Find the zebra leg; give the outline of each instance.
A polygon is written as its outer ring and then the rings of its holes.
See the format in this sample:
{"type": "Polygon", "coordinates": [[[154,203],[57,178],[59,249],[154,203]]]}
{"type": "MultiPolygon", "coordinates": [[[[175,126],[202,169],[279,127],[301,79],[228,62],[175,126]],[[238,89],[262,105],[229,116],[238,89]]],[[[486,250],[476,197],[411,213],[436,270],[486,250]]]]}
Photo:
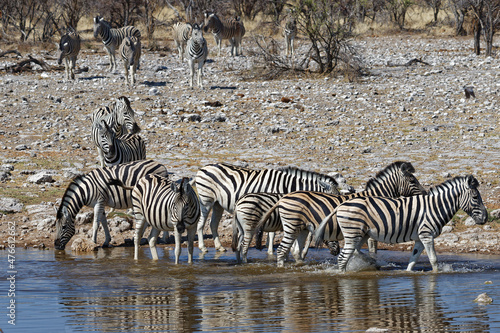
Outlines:
{"type": "Polygon", "coordinates": [[[222,207],[219,203],[215,203],[213,208],[211,221],[210,223],[210,227],[212,232],[214,243],[214,245],[217,251],[221,252],[225,252],[226,250],[222,245],[219,238],[218,233],[218,227],[220,220],[221,220],[224,209],[222,207]]]}
{"type": "Polygon", "coordinates": [[[65,57],[65,75],[66,81],[69,81],[70,75],[70,67],[69,58],[67,57],[65,57]]]}
{"type": "Polygon", "coordinates": [[[255,230],[255,228],[249,228],[249,226],[245,226],[243,234],[243,239],[241,242],[241,252],[243,264],[248,262],[247,256],[248,254],[248,249],[253,237],[255,230]]]}
{"type": "Polygon", "coordinates": [[[188,246],[188,263],[192,263],[193,261],[193,254],[194,244],[194,240],[196,233],[196,226],[192,226],[187,230],[188,246]]]}
{"type": "Polygon", "coordinates": [[[133,65],[131,68],[131,76],[132,86],[135,86],[136,80],[136,73],[137,65],[133,65]]]}
{"type": "Polygon", "coordinates": [[[208,202],[210,203],[204,204],[200,203],[200,217],[197,224],[198,244],[200,251],[204,252],[208,252],[208,249],[204,246],[204,242],[203,233],[208,216],[214,204],[213,202],[208,202]]]}
{"type": "MultiPolygon", "coordinates": [[[[156,247],[157,239],[158,236],[160,232],[160,230],[153,227],[150,235],[149,244],[150,249],[153,261],[154,260],[158,260],[158,256],[156,247]]],[[[177,247],[177,243],[176,241],[176,245],[177,247]]]]}
{"type": "Polygon", "coordinates": [[[194,63],[190,58],[189,62],[190,72],[190,86],[193,90],[194,77],[195,71],[194,67],[194,63]]]}
{"type": "Polygon", "coordinates": [[[175,247],[175,264],[178,264],[181,252],[181,244],[182,240],[181,239],[182,235],[178,232],[177,228],[174,228],[175,247]]]}
{"type": "Polygon", "coordinates": [[[305,253],[307,253],[306,245],[308,247],[310,243],[311,239],[310,232],[307,230],[301,230],[298,235],[297,239],[295,241],[292,245],[292,254],[297,264],[298,263],[302,263],[304,258],[303,253],[303,252],[305,248],[305,253]]]}
{"type": "Polygon", "coordinates": [[[130,85],[129,76],[129,67],[127,62],[124,62],[125,76],[127,84],[128,85],[130,85]]]}
{"type": "Polygon", "coordinates": [[[272,256],[273,254],[273,248],[275,236],[275,232],[268,232],[267,237],[267,248],[268,256],[272,256]]]}
{"type": "Polygon", "coordinates": [[[372,253],[377,253],[377,251],[378,241],[374,239],[370,238],[369,240],[368,238],[368,244],[369,252],[372,253]]]}
{"type": "Polygon", "coordinates": [[[412,254],[410,258],[409,264],[407,268],[407,271],[412,271],[414,267],[424,248],[424,247],[423,243],[419,240],[416,240],[415,243],[414,247],[412,251],[412,254]]]}
{"type": "Polygon", "coordinates": [[[198,65],[198,85],[202,90],[203,88],[203,62],[199,62],[198,65]]]}
{"type": "Polygon", "coordinates": [[[437,259],[434,246],[434,239],[431,235],[425,236],[420,236],[420,238],[423,244],[432,267],[432,272],[437,273],[438,272],[437,259]]]}
{"type": "Polygon", "coordinates": [[[138,256],[140,243],[146,227],[144,216],[138,214],[137,213],[135,217],[136,221],[135,227],[134,246],[134,260],[138,260],[138,256]]]}
{"type": "Polygon", "coordinates": [[[282,267],[284,266],[284,262],[290,251],[290,249],[295,241],[298,235],[298,232],[294,233],[287,233],[285,230],[285,233],[281,242],[277,249],[277,267],[282,267]]]}
{"type": "Polygon", "coordinates": [[[75,78],[76,59],[76,56],[72,56],[74,57],[71,57],[71,79],[74,80],[75,78]]]}
{"type": "Polygon", "coordinates": [[[348,237],[344,235],[345,237],[345,244],[338,258],[338,262],[339,270],[345,272],[349,260],[352,256],[354,252],[355,251],[360,252],[361,245],[363,244],[362,242],[363,236],[360,235],[348,237]]]}
{"type": "Polygon", "coordinates": [[[105,232],[105,241],[103,245],[103,247],[107,247],[108,246],[111,239],[105,213],[105,206],[103,202],[98,202],[94,207],[94,211],[93,232],[93,239],[94,243],[97,243],[97,235],[99,227],[99,224],[102,224],[104,232],[105,232]]]}

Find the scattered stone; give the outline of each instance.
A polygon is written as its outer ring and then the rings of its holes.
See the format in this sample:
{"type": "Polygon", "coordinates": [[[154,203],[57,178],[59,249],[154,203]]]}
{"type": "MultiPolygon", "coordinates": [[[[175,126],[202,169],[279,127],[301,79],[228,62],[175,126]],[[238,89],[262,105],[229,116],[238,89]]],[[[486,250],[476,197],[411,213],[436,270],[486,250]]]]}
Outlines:
{"type": "Polygon", "coordinates": [[[72,251],[79,252],[91,252],[95,250],[96,248],[95,244],[89,239],[85,238],[77,238],[72,242],[71,249],[72,251]]]}
{"type": "Polygon", "coordinates": [[[474,301],[475,302],[481,304],[491,304],[493,302],[492,298],[487,295],[486,293],[481,293],[483,294],[478,295],[474,301]]]}
{"type": "Polygon", "coordinates": [[[0,197],[0,212],[7,213],[17,213],[21,212],[24,206],[19,200],[14,198],[0,197]]]}
{"type": "Polygon", "coordinates": [[[50,174],[49,174],[44,171],[43,171],[29,177],[28,178],[28,182],[34,183],[36,184],[51,183],[55,181],[50,174]]]}

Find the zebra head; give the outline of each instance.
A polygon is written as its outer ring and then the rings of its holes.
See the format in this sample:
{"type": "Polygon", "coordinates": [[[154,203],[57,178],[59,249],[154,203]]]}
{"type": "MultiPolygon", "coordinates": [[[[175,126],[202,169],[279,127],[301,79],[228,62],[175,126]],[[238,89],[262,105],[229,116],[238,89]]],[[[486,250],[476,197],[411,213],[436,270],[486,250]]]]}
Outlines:
{"type": "Polygon", "coordinates": [[[103,118],[97,124],[97,129],[98,145],[105,155],[114,155],[116,150],[114,143],[116,136],[115,132],[112,129],[106,122],[103,118]]]}
{"type": "Polygon", "coordinates": [[[67,35],[63,35],[60,42],[58,52],[58,62],[57,60],[58,65],[61,65],[62,63],[63,58],[69,53],[69,49],[70,45],[67,35]]]}
{"type": "Polygon", "coordinates": [[[99,16],[96,16],[94,19],[93,30],[94,34],[94,38],[96,38],[100,35],[102,31],[104,26],[110,28],[109,24],[103,18],[99,16]]]}
{"type": "Polygon", "coordinates": [[[203,26],[204,26],[203,30],[204,32],[208,32],[209,29],[213,29],[217,21],[219,20],[216,14],[212,12],[208,11],[205,11],[204,14],[204,21],[203,26]]]}
{"type": "Polygon", "coordinates": [[[337,186],[340,190],[342,195],[343,194],[347,194],[354,193],[355,191],[354,187],[348,184],[347,183],[346,179],[343,176],[343,175],[337,172],[328,174],[330,176],[334,178],[338,185],[337,186]]]}
{"type": "Polygon", "coordinates": [[[459,207],[469,215],[473,218],[476,223],[481,225],[486,223],[488,219],[488,213],[484,205],[480,194],[478,189],[479,185],[478,180],[471,175],[468,175],[457,179],[463,183],[464,190],[460,196],[459,203],[459,207]]]}
{"type": "Polygon", "coordinates": [[[114,111],[116,114],[116,119],[119,124],[123,124],[127,130],[128,133],[133,134],[139,133],[141,130],[137,123],[135,119],[135,112],[131,107],[129,99],[124,96],[120,96],[122,97],[117,98],[115,102],[114,111]]]}
{"type": "Polygon", "coordinates": [[[174,210],[172,213],[172,223],[176,225],[177,231],[180,233],[184,232],[187,224],[191,225],[197,222],[199,218],[200,212],[198,197],[195,191],[191,185],[188,178],[184,177],[180,182],[171,182],[171,189],[176,195],[174,201],[174,210]]]}
{"type": "Polygon", "coordinates": [[[197,44],[202,45],[204,44],[204,39],[202,29],[204,25],[204,23],[203,22],[200,26],[196,23],[192,25],[192,31],[191,36],[192,40],[196,42],[197,44]]]}
{"type": "Polygon", "coordinates": [[[54,244],[55,248],[59,250],[64,250],[66,245],[75,233],[75,227],[72,215],[65,206],[61,205],[57,211],[56,216],[56,238],[54,244]]]}

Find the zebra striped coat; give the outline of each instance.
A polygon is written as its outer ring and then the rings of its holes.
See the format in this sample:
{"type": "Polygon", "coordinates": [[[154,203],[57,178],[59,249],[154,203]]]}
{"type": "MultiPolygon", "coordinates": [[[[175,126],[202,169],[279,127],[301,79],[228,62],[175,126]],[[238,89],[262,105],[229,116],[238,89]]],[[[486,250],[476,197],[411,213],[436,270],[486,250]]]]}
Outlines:
{"type": "Polygon", "coordinates": [[[387,243],[401,243],[414,240],[415,243],[407,270],[412,270],[424,248],[427,253],[434,273],[438,270],[436,254],[434,248],[434,238],[439,236],[444,225],[450,221],[453,216],[460,208],[474,219],[477,224],[483,224],[487,222],[488,214],[478,190],[479,183],[472,175],[456,177],[430,189],[428,194],[396,199],[381,197],[373,197],[359,198],[347,201],[337,208],[337,219],[345,239],[345,245],[338,259],[339,269],[345,271],[348,262],[354,251],[359,251],[364,241],[369,237],[387,243]]]}
{"type": "Polygon", "coordinates": [[[58,63],[60,66],[64,58],[65,66],[66,80],[75,79],[75,70],[77,57],[79,53],[80,49],[81,42],[80,37],[76,31],[72,28],[68,28],[68,30],[61,38],[60,42],[58,46],[58,63]]]}
{"type": "Polygon", "coordinates": [[[101,167],[105,167],[104,154],[99,147],[98,125],[104,121],[114,131],[117,138],[121,138],[128,134],[137,134],[141,130],[135,119],[135,112],[131,107],[129,99],[125,96],[121,96],[114,101],[110,107],[102,107],[94,111],[91,118],[92,124],[92,139],[96,146],[98,151],[101,167]]]}
{"type": "Polygon", "coordinates": [[[119,49],[119,53],[124,63],[125,75],[127,84],[130,85],[130,84],[135,85],[136,79],[136,71],[139,65],[141,54],[141,43],[139,38],[131,36],[128,36],[123,39],[119,49]],[[130,80],[129,77],[129,68],[130,70],[130,80]]]}
{"type": "Polygon", "coordinates": [[[134,26],[128,26],[116,29],[112,28],[109,22],[105,21],[102,17],[96,16],[94,19],[93,32],[94,30],[94,38],[101,37],[102,41],[110,59],[110,64],[109,71],[112,72],[116,69],[115,51],[118,49],[121,44],[124,37],[129,36],[133,36],[140,39],[141,35],[140,31],[134,26]]]}
{"type": "Polygon", "coordinates": [[[215,13],[206,11],[204,14],[205,18],[204,25],[204,31],[207,32],[209,31],[212,32],[215,41],[218,48],[218,56],[220,56],[221,50],[221,44],[222,40],[226,39],[230,41],[231,47],[231,56],[238,56],[241,52],[241,41],[245,33],[245,28],[242,22],[237,18],[226,20],[221,20],[215,13]]]}
{"type": "MultiPolygon", "coordinates": [[[[399,161],[392,163],[376,174],[375,178],[369,180],[364,191],[343,196],[311,191],[298,191],[284,196],[262,219],[257,227],[258,229],[265,224],[269,216],[277,209],[282,223],[284,232],[282,240],[277,250],[277,265],[282,267],[293,243],[298,240],[298,255],[293,256],[298,263],[305,258],[311,241],[309,233],[314,231],[339,204],[354,197],[379,195],[391,197],[410,196],[425,193],[425,191],[413,174],[415,170],[411,163],[399,161]]],[[[343,238],[335,222],[330,222],[328,232],[329,237],[315,236],[317,241],[337,241],[343,238]]]]}
{"type": "Polygon", "coordinates": [[[137,134],[128,134],[119,138],[116,137],[116,134],[110,126],[103,120],[100,124],[98,122],[97,127],[98,141],[97,146],[103,152],[105,166],[111,166],[133,161],[146,159],[146,147],[142,138],[137,134]]]}
{"type": "Polygon", "coordinates": [[[134,186],[140,178],[148,174],[157,174],[166,177],[168,176],[166,167],[161,164],[151,160],[143,160],[119,165],[115,166],[95,169],[85,175],[76,177],[68,186],[64,194],[56,215],[56,226],[57,234],[54,242],[56,249],[63,250],[71,238],[75,233],[75,227],[74,223],[75,217],[83,206],[94,207],[93,240],[97,244],[97,234],[99,223],[102,223],[105,234],[105,241],[103,246],[108,246],[111,239],[104,209],[106,206],[118,209],[124,209],[132,207],[131,195],[132,191],[114,186],[109,186],[108,183],[111,179],[119,179],[127,186],[134,186]]]}
{"type": "Polygon", "coordinates": [[[203,230],[209,214],[213,207],[212,217],[210,225],[216,249],[220,251],[225,251],[219,239],[217,229],[224,210],[233,212],[235,204],[239,198],[248,193],[266,192],[271,193],[287,193],[301,189],[322,190],[328,190],[335,191],[338,184],[333,177],[323,175],[294,168],[286,168],[279,170],[266,169],[262,170],[254,170],[223,163],[207,165],[198,171],[196,178],[196,184],[201,206],[201,216],[198,225],[198,234],[199,248],[203,251],[207,251],[203,241],[203,230]]]}
{"type": "Polygon", "coordinates": [[[180,58],[182,62],[184,59],[187,42],[190,38],[191,36],[192,28],[191,24],[182,22],[177,22],[173,27],[173,38],[174,40],[179,53],[179,58],[180,58]]]}
{"type": "Polygon", "coordinates": [[[195,72],[197,73],[197,85],[203,89],[203,67],[208,55],[208,50],[206,41],[203,35],[202,31],[203,23],[201,27],[196,24],[193,24],[191,38],[188,40],[186,48],[186,56],[188,60],[190,69],[190,84],[191,88],[193,88],[195,72]]]}
{"type": "MultiPolygon", "coordinates": [[[[241,197],[236,203],[234,211],[233,228],[233,239],[232,246],[233,250],[236,254],[237,261],[240,262],[240,253],[244,263],[247,263],[247,258],[248,248],[255,232],[257,225],[266,212],[272,208],[285,194],[269,193],[250,193],[241,197]]],[[[264,226],[259,232],[268,232],[268,254],[273,255],[274,233],[283,230],[281,222],[277,210],[274,210],[264,226]]],[[[354,192],[354,188],[346,183],[345,177],[338,173],[333,176],[339,187],[344,192],[350,193],[354,192]]],[[[331,189],[325,189],[327,193],[331,193],[331,189]]],[[[336,189],[334,192],[337,193],[336,189]]]]}
{"type": "Polygon", "coordinates": [[[158,175],[149,174],[140,179],[133,189],[132,194],[133,209],[136,222],[134,257],[137,261],[140,242],[146,225],[149,224],[154,228],[149,237],[149,244],[153,260],[158,260],[158,255],[156,249],[156,242],[160,231],[174,231],[175,243],[175,263],[178,264],[181,251],[181,235],[186,229],[188,236],[188,262],[192,264],[193,256],[194,239],[196,232],[196,227],[200,214],[200,208],[197,194],[189,183],[188,178],[184,178],[179,182],[171,182],[168,178],[158,175]]]}

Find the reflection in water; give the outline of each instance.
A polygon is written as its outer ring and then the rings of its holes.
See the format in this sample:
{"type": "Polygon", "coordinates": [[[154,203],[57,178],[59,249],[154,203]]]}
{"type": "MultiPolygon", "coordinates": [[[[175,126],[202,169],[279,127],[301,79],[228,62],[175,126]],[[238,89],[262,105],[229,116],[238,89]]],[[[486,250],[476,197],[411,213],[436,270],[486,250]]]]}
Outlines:
{"type": "MultiPolygon", "coordinates": [[[[398,271],[385,271],[344,274],[317,266],[290,267],[279,269],[271,262],[264,261],[246,265],[234,265],[234,259],[231,253],[203,259],[192,265],[173,265],[170,260],[133,262],[131,249],[116,248],[81,256],[58,252],[51,259],[35,260],[31,255],[28,275],[34,282],[45,278],[46,287],[51,289],[51,298],[56,303],[53,324],[59,322],[72,330],[111,332],[152,331],[192,332],[196,331],[283,332],[365,331],[372,326],[396,331],[493,331],[500,328],[500,310],[493,307],[479,306],[471,301],[486,287],[476,284],[498,275],[498,267],[485,271],[462,273],[409,273],[398,271]]],[[[29,301],[25,301],[25,313],[38,311],[37,297],[30,299],[27,294],[29,301]]],[[[488,294],[495,299],[500,299],[500,289],[493,284],[488,294]]],[[[166,249],[160,258],[169,256],[166,249]]]]}

